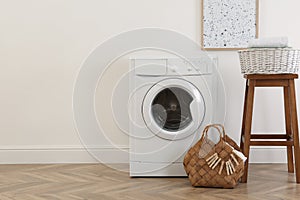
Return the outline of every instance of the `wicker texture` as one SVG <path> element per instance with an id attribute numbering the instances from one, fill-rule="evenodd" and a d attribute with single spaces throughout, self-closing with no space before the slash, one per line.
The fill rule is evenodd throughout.
<path id="1" fill-rule="evenodd" d="M 221 125 L 208 125 L 204 130 L 201 139 L 189 150 L 185 156 L 184 161 L 184 167 L 190 181 L 193 186 L 211 187 L 232 188 L 236 186 L 244 171 L 244 163 L 242 159 L 238 156 L 234 154 L 233 149 L 239 150 L 238 145 L 231 139 L 227 136 L 225 136 L 225 132 L 223 127 Z M 222 167 L 221 161 L 214 169 L 210 167 L 207 160 L 216 153 L 222 161 L 227 161 L 231 160 L 234 164 L 235 172 L 229 176 L 225 166 Z M 213 145 L 212 149 L 205 157 L 201 157 L 202 154 L 201 151 L 205 151 L 207 149 L 207 145 L 215 144 L 207 138 L 207 133 L 210 127 L 216 128 L 220 134 L 220 140 L 217 144 Z M 236 160 L 235 162 L 230 155 L 233 154 Z M 219 128 L 221 126 L 224 132 L 221 132 Z M 238 164 L 234 163 L 238 161 Z"/>
<path id="2" fill-rule="evenodd" d="M 300 50 L 297 50 L 289 48 L 254 48 L 250 49 L 242 50 L 238 51 L 240 60 L 241 69 L 241 73 L 246 74 L 269 74 L 292 73 L 298 73 L 300 62 Z"/>

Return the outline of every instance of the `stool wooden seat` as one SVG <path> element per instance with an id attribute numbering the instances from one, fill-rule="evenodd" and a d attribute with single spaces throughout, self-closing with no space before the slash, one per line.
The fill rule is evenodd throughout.
<path id="1" fill-rule="evenodd" d="M 246 82 L 243 117 L 242 123 L 241 134 L 241 148 L 246 157 L 248 158 L 245 164 L 245 170 L 244 174 L 242 178 L 242 182 L 247 182 L 248 170 L 248 166 L 249 154 L 250 146 L 287 146 L 288 172 L 292 173 L 294 172 L 293 149 L 294 151 L 295 160 L 296 182 L 300 184 L 300 156 L 299 141 L 298 126 L 297 117 L 296 98 L 294 80 L 298 78 L 298 74 L 249 74 L 244 76 Z M 255 87 L 283 87 L 284 97 L 285 122 L 286 132 L 283 134 L 251 134 L 252 117 Z M 279 141 L 278 139 L 283 139 Z"/>

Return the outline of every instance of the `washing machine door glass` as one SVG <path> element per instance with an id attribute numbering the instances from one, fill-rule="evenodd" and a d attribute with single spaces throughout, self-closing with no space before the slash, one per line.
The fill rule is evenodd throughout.
<path id="1" fill-rule="evenodd" d="M 162 90 L 157 94 L 152 103 L 151 108 L 153 118 L 156 123 L 163 129 L 169 131 L 176 131 L 181 130 L 187 127 L 192 121 L 192 116 L 190 110 L 190 104 L 193 100 L 193 97 L 185 90 L 181 88 L 177 87 L 171 87 Z"/>
<path id="2" fill-rule="evenodd" d="M 143 115 L 146 125 L 154 134 L 166 139 L 174 140 L 183 138 L 195 132 L 200 126 L 205 115 L 205 104 L 201 92 L 194 85 L 187 81 L 182 79 L 166 79 L 156 84 L 150 89 L 145 97 L 143 105 Z"/>

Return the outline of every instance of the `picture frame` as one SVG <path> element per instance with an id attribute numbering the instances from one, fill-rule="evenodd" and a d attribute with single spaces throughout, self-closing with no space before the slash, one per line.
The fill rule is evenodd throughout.
<path id="1" fill-rule="evenodd" d="M 249 41 L 253 39 L 258 37 L 259 21 L 259 0 L 232 0 L 227 2 L 218 0 L 201 0 L 201 7 L 202 12 L 201 17 L 201 46 L 203 50 L 238 50 L 247 48 Z"/>

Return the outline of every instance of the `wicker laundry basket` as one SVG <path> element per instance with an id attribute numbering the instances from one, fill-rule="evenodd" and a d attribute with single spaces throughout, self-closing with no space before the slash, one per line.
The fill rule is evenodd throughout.
<path id="1" fill-rule="evenodd" d="M 241 73 L 246 74 L 270 74 L 293 73 L 298 73 L 300 62 L 300 50 L 289 48 L 251 48 L 247 49 L 238 51 L 240 60 L 241 69 Z"/>
<path id="2" fill-rule="evenodd" d="M 236 143 L 226 134 L 223 126 L 218 124 L 213 124 L 205 127 L 201 139 L 191 148 L 189 150 L 185 156 L 183 161 L 184 167 L 192 186 L 210 187 L 233 188 L 237 185 L 244 172 L 244 162 L 235 152 L 239 151 L 240 149 Z M 213 128 L 217 129 L 220 135 L 220 141 L 216 144 L 207 138 L 209 128 Z M 233 166 L 233 171 L 229 172 L 229 168 L 225 167 L 225 160 L 226 162 L 226 166 L 230 163 L 235 163 L 230 166 Z"/>

